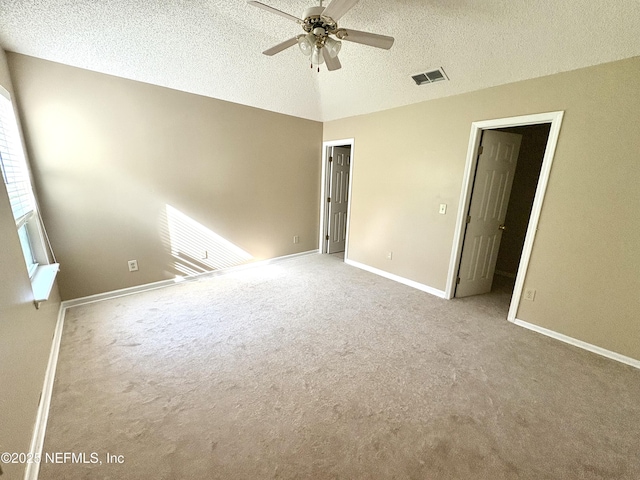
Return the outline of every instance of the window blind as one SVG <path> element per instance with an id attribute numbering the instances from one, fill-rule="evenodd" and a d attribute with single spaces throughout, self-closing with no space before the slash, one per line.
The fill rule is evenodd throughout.
<path id="1" fill-rule="evenodd" d="M 4 183 L 5 183 L 16 224 L 20 227 L 31 215 L 35 207 L 35 202 L 28 169 L 23 150 L 18 128 L 11 101 L 4 92 L 0 90 L 0 166 Z"/>

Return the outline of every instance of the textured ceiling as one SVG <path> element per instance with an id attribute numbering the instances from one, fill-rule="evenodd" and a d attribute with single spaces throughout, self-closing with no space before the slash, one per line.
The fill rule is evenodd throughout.
<path id="1" fill-rule="evenodd" d="M 640 22 L 639 0 L 362 0 L 340 20 L 339 26 L 395 36 L 396 42 L 389 52 L 345 41 L 339 57 L 344 68 L 333 72 L 312 70 L 296 46 L 269 58 L 260 52 L 302 31 L 296 23 L 236 0 L 0 0 L 0 44 L 4 49 L 83 68 L 310 119 L 325 121 L 389 108 L 639 55 L 638 26 Z M 409 76 L 441 65 L 451 81 L 418 87 Z M 267 4 L 297 16 L 314 3 L 303 0 L 261 0 Z"/>

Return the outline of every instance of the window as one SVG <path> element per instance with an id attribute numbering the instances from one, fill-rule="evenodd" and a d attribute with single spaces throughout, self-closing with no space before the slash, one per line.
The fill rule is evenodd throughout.
<path id="1" fill-rule="evenodd" d="M 41 224 L 32 187 L 30 176 L 12 103 L 8 92 L 0 86 L 0 168 L 4 184 L 8 195 L 25 261 L 27 271 L 31 280 L 36 306 L 42 301 L 48 298 L 58 268 L 58 264 L 51 264 L 48 257 L 46 245 L 43 240 L 46 236 Z"/>
<path id="2" fill-rule="evenodd" d="M 27 267 L 30 279 L 34 275 L 38 265 L 35 258 L 27 229 L 27 225 L 24 225 L 18 229 L 18 232 L 23 253 Z"/>

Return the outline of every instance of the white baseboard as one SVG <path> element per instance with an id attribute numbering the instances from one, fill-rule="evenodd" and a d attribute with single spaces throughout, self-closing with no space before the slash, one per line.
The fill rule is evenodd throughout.
<path id="1" fill-rule="evenodd" d="M 343 260 L 347 264 L 389 279 L 406 285 L 417 289 L 441 298 L 446 298 L 446 294 L 444 291 L 436 289 L 409 279 L 369 266 L 349 259 Z"/>
<path id="2" fill-rule="evenodd" d="M 640 361 L 597 346 L 539 326 L 516 318 L 512 323 L 563 342 L 583 349 L 634 367 L 640 369 Z"/>
<path id="3" fill-rule="evenodd" d="M 296 257 L 318 254 L 318 249 L 304 252 L 248 263 L 232 267 L 197 274 L 189 276 L 178 276 L 175 278 L 116 290 L 65 301 L 62 302 L 63 307 L 67 308 L 101 301 L 166 287 L 186 282 L 193 281 L 208 277 L 213 277 L 227 274 L 250 268 L 254 268 Z"/>
<path id="4" fill-rule="evenodd" d="M 31 441 L 29 453 L 31 454 L 31 458 L 40 458 L 42 453 L 48 417 L 52 395 L 62 334 L 64 324 L 65 308 L 61 305 L 59 309 L 57 321 L 52 342 L 52 345 L 45 375 L 43 387 L 37 412 L 33 435 Z M 31 462 L 26 465 L 24 480 L 37 480 L 38 477 L 40 462 Z"/>

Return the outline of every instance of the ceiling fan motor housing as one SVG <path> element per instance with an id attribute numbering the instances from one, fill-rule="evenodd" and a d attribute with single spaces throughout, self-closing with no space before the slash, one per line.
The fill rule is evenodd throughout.
<path id="1" fill-rule="evenodd" d="M 320 17 L 325 8 L 325 7 L 316 6 L 308 8 L 308 9 L 304 11 L 303 17 L 305 20 L 311 17 Z"/>
<path id="2" fill-rule="evenodd" d="M 334 34 L 337 28 L 337 23 L 332 19 L 328 17 L 323 17 L 322 14 L 326 7 L 317 7 L 309 7 L 304 13 L 304 19 L 302 27 L 306 32 L 311 33 L 313 32 L 316 36 L 325 36 L 330 34 Z M 318 30 L 322 28 L 322 31 Z"/>

